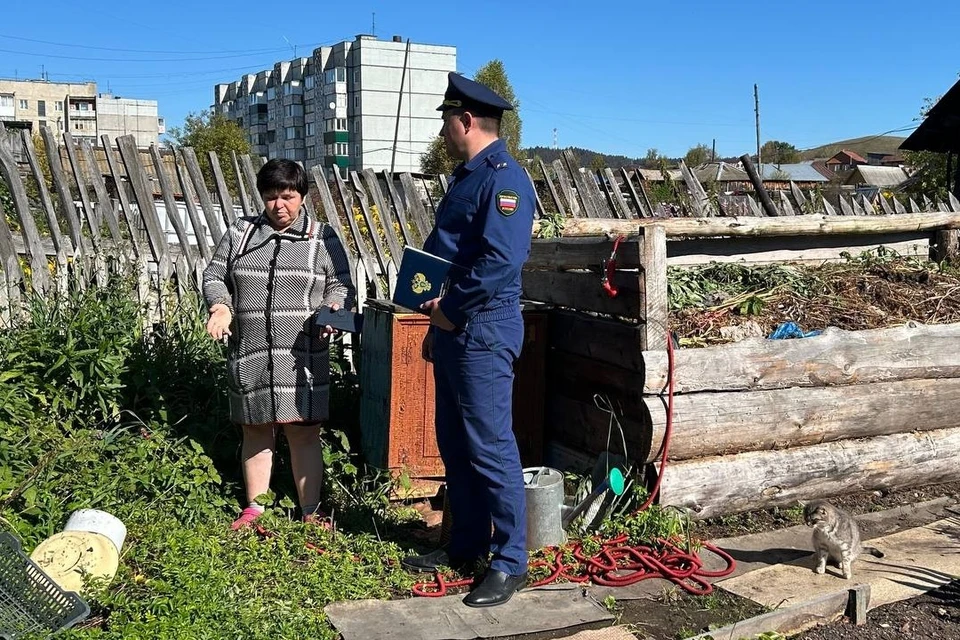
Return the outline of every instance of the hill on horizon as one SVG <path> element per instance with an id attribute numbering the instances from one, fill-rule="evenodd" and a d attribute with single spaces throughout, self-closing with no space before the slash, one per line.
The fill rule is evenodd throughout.
<path id="1" fill-rule="evenodd" d="M 594 157 L 598 156 L 604 161 L 604 166 L 615 169 L 625 166 L 634 166 L 642 163 L 642 159 L 631 158 L 620 155 L 612 155 L 577 147 L 569 147 L 562 149 L 555 149 L 551 147 L 536 146 L 523 149 L 529 159 L 539 156 L 547 165 L 560 157 L 561 152 L 570 149 L 579 159 L 581 166 L 589 167 Z"/>
<path id="2" fill-rule="evenodd" d="M 906 138 L 897 136 L 866 136 L 857 138 L 840 141 L 801 151 L 801 160 L 826 159 L 845 149 L 859 154 L 866 158 L 867 153 L 883 153 L 893 155 L 900 155 L 898 147 Z"/>

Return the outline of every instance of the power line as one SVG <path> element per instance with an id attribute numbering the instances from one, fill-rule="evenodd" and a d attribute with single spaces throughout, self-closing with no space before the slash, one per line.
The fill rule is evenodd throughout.
<path id="1" fill-rule="evenodd" d="M 251 54 L 237 54 L 189 58 L 153 58 L 149 59 L 139 58 L 135 59 L 119 58 L 105 58 L 59 55 L 57 54 L 26 52 L 22 51 L 4 49 L 0 49 L 0 52 L 12 54 L 48 58 L 85 61 L 88 62 L 106 62 L 145 63 L 168 62 L 195 62 L 209 60 L 215 60 L 259 56 L 266 55 L 261 53 Z"/>
<path id="2" fill-rule="evenodd" d="M 226 50 L 216 51 L 176 51 L 164 50 L 130 49 L 94 46 L 68 43 L 62 43 L 0 34 L 0 39 L 7 39 L 49 45 L 68 48 L 73 48 L 130 53 L 144 53 L 178 55 L 209 54 L 240 54 L 244 53 L 251 54 L 276 52 L 284 50 L 283 47 L 264 49 Z"/>

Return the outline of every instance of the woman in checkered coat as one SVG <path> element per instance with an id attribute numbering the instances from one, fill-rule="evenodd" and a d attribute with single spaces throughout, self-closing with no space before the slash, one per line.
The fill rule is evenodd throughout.
<path id="1" fill-rule="evenodd" d="M 206 329 L 213 339 L 228 339 L 227 373 L 231 420 L 243 427 L 242 464 L 248 505 L 233 524 L 234 530 L 252 524 L 265 510 L 255 499 L 268 491 L 277 429 L 282 427 L 290 446 L 291 464 L 305 521 L 322 521 L 325 515 L 318 510 L 322 476 L 321 424 L 329 417 L 329 338 L 335 331 L 329 327 L 314 327 L 311 317 L 322 306 L 353 308 L 355 297 L 346 252 L 332 228 L 311 218 L 301 206 L 308 190 L 307 174 L 299 164 L 283 158 L 268 161 L 257 174 L 257 186 L 266 207 L 259 216 L 239 219 L 222 238 L 203 276 L 203 292 L 210 314 Z"/>

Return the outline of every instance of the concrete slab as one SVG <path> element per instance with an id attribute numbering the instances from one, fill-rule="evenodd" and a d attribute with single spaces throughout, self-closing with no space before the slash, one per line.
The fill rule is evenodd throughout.
<path id="1" fill-rule="evenodd" d="M 919 527 L 872 539 L 869 543 L 884 551 L 885 557 L 880 559 L 864 555 L 854 564 L 852 581 L 844 581 L 835 567 L 828 567 L 825 575 L 816 575 L 813 571 L 814 559 L 808 545 L 805 557 L 794 559 L 787 563 L 763 567 L 731 578 L 720 580 L 717 584 L 726 590 L 772 608 L 793 605 L 835 592 L 839 587 L 869 584 L 871 588 L 870 608 L 909 598 L 947 583 L 960 574 L 960 517 L 950 517 Z"/>
<path id="2" fill-rule="evenodd" d="M 585 596 L 582 589 L 570 585 L 565 588 L 538 589 L 520 592 L 504 605 L 490 608 L 470 608 L 462 603 L 462 595 L 437 598 L 412 598 L 390 601 L 369 600 L 335 603 L 327 606 L 324 611 L 345 640 L 467 640 L 534 633 L 567 628 L 589 623 L 614 620 L 614 616 L 590 597 Z"/>

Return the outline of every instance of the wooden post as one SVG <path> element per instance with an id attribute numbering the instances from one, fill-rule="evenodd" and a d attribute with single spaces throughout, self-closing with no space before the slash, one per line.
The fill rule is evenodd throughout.
<path id="1" fill-rule="evenodd" d="M 151 253 L 155 262 L 163 265 L 163 259 L 169 254 L 169 248 L 165 233 L 161 227 L 153 195 L 153 190 L 141 161 L 139 151 L 132 135 L 125 135 L 117 138 L 117 142 L 120 153 L 126 167 L 126 172 L 131 184 L 138 207 L 140 215 L 146 229 Z"/>
<path id="2" fill-rule="evenodd" d="M 85 162 L 90 170 L 90 177 L 97 200 L 97 205 L 100 213 L 97 217 L 107 222 L 108 230 L 117 250 L 122 250 L 123 241 L 118 221 L 115 214 L 112 201 L 108 193 L 96 160 L 92 145 L 87 139 L 80 141 L 80 150 Z"/>
<path id="3" fill-rule="evenodd" d="M 752 162 L 749 154 L 745 154 L 739 157 L 761 202 L 764 211 L 767 216 L 774 217 L 779 215 L 769 195 L 764 186 L 761 178 Z"/>
<path id="4" fill-rule="evenodd" d="M 86 253 L 82 241 L 82 234 L 80 222 L 74 204 L 69 185 L 65 178 L 58 146 L 50 129 L 46 127 L 41 127 L 41 136 L 43 141 L 54 186 L 57 192 L 63 214 L 67 221 L 71 241 L 73 245 L 74 255 L 78 256 Z"/>
<path id="5" fill-rule="evenodd" d="M 65 245 L 63 236 L 47 184 L 46 179 L 39 164 L 35 147 L 28 131 L 22 130 L 21 134 L 23 145 L 32 174 L 37 184 L 41 202 L 51 234 L 55 253 L 60 251 Z"/>
<path id="6" fill-rule="evenodd" d="M 126 189 L 123 183 L 123 173 L 120 169 L 119 162 L 114 153 L 109 136 L 104 134 L 101 139 L 106 160 L 110 171 L 113 177 L 127 230 L 129 234 L 135 257 L 139 259 L 144 255 L 144 251 L 138 229 L 134 229 L 133 222 L 134 212 L 128 197 Z M 128 182 L 132 183 L 128 176 Z"/>
<path id="7" fill-rule="evenodd" d="M 213 204 L 195 153 L 194 148 L 184 146 L 181 150 L 181 157 L 185 165 L 190 180 L 199 200 L 201 209 L 212 238 L 214 246 L 218 245 L 224 233 L 214 211 Z"/>
<path id="8" fill-rule="evenodd" d="M 4 145 L 0 145 L 0 173 L 7 183 L 21 224 L 21 229 L 28 254 L 31 272 L 31 280 L 34 290 L 41 294 L 46 291 L 49 280 L 46 258 L 35 222 L 29 208 L 29 201 L 13 153 Z M 0 214 L 0 256 L 7 264 L 14 263 L 17 269 L 12 274 L 22 276 L 11 230 L 4 215 Z"/>
<path id="9" fill-rule="evenodd" d="M 221 212 L 221 216 L 227 228 L 237 220 L 234 208 L 233 201 L 222 172 L 218 157 L 214 151 L 209 151 L 208 156 L 214 178 L 217 194 L 220 202 Z"/>
<path id="10" fill-rule="evenodd" d="M 164 170 L 160 153 L 156 145 L 150 145 L 150 153 L 159 183 L 164 204 L 166 216 L 173 226 L 179 241 L 181 254 L 186 256 L 188 266 L 191 271 L 195 268 L 195 258 L 183 222 L 179 217 L 179 212 L 174 195 L 173 188 Z"/>
<path id="11" fill-rule="evenodd" d="M 668 313 L 666 232 L 662 225 L 641 226 L 642 241 L 640 245 L 640 254 L 641 267 L 640 274 L 643 305 L 643 325 L 641 335 L 641 350 L 666 349 L 669 329 Z"/>

